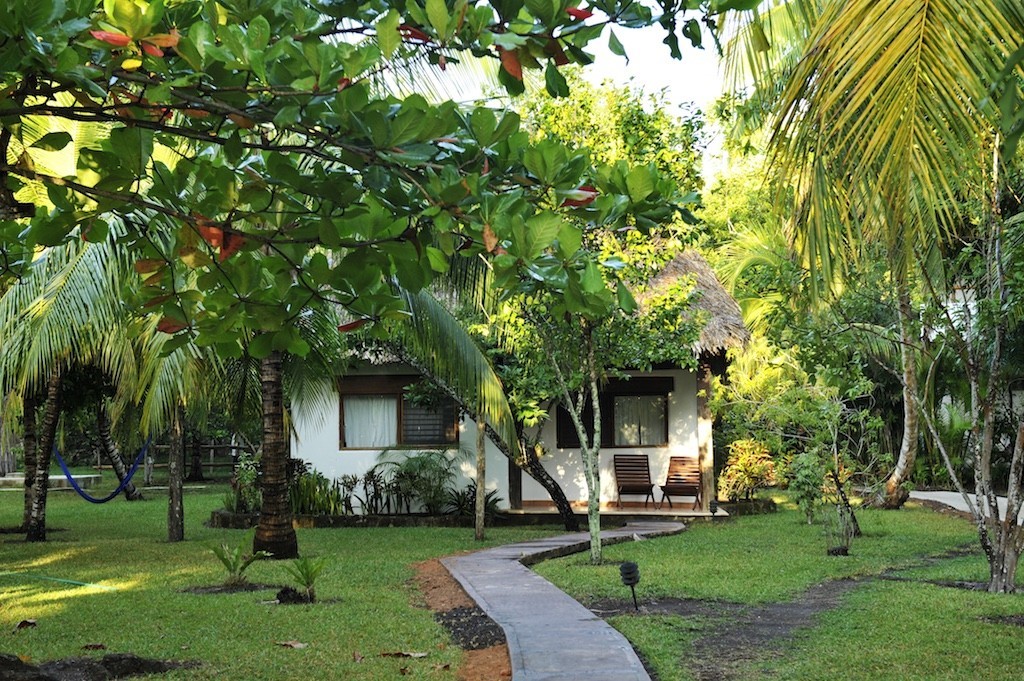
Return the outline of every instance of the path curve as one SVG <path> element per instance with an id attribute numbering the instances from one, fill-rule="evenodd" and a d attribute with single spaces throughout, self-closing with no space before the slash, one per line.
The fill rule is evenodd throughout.
<path id="1" fill-rule="evenodd" d="M 951 491 L 910 491 L 910 498 L 916 500 L 926 500 L 941 503 L 957 510 L 964 512 L 970 512 L 968 505 L 963 496 L 959 492 Z M 997 502 L 1001 519 L 1005 519 L 1007 511 L 1007 498 L 1004 496 L 997 496 Z M 1018 516 L 1018 522 L 1024 522 L 1024 508 Z M 969 493 L 972 502 L 977 503 L 977 498 L 975 494 Z"/>
<path id="2" fill-rule="evenodd" d="M 466 555 L 442 558 L 441 562 L 474 600 L 505 631 L 512 669 L 512 681 L 565 681 L 583 679 L 590 681 L 650 681 L 650 677 L 626 638 L 596 615 L 527 567 L 543 560 L 589 550 L 589 534 L 574 533 L 492 548 Z M 603 545 L 680 533 L 686 528 L 681 522 L 633 522 L 619 529 L 602 531 Z"/>

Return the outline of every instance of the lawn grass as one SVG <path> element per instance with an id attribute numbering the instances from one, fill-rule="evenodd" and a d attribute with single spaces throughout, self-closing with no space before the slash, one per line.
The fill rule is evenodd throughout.
<path id="1" fill-rule="evenodd" d="M 607 598 L 627 600 L 630 592 L 619 581 L 617 561 L 637 561 L 641 574 L 638 598 L 688 597 L 754 604 L 790 600 L 814 584 L 851 576 L 864 581 L 846 596 L 840 607 L 821 616 L 820 622 L 803 631 L 781 658 L 750 664 L 737 672 L 743 679 L 844 680 L 899 680 L 1024 678 L 1024 633 L 1019 627 L 992 623 L 981 618 L 1024 614 L 1024 597 L 992 595 L 926 584 L 870 579 L 889 569 L 914 579 L 985 580 L 988 567 L 979 549 L 969 555 L 920 566 L 920 557 L 978 545 L 973 526 L 966 521 L 927 510 L 912 503 L 899 512 L 859 510 L 858 515 L 865 537 L 854 540 L 849 557 L 828 557 L 821 525 L 808 526 L 791 503 L 780 495 L 778 514 L 737 518 L 724 523 L 695 523 L 681 535 L 608 547 L 602 566 L 590 566 L 585 555 L 544 562 L 534 569 L 584 603 Z M 710 633 L 715 623 L 699 618 L 626 615 L 610 620 L 634 645 L 663 681 L 689 681 L 692 677 L 684 661 L 697 637 Z"/>
<path id="2" fill-rule="evenodd" d="M 635 561 L 641 569 L 641 582 L 637 589 L 638 598 L 648 599 L 668 596 L 726 600 L 743 603 L 775 602 L 791 598 L 812 585 L 826 580 L 878 574 L 886 569 L 912 563 L 916 557 L 939 553 L 976 542 L 975 530 L 969 523 L 937 514 L 912 503 L 898 513 L 861 509 L 856 513 L 865 536 L 855 541 L 849 557 L 828 557 L 821 524 L 809 525 L 784 497 L 778 497 L 779 513 L 741 517 L 724 522 L 695 522 L 682 534 L 652 541 L 627 543 L 605 548 L 605 565 L 589 566 L 589 556 L 581 554 L 537 565 L 536 571 L 585 603 L 605 598 L 623 598 L 627 593 L 619 581 L 618 561 Z"/>
<path id="3" fill-rule="evenodd" d="M 850 593 L 842 608 L 823 615 L 820 624 L 803 636 L 783 658 L 763 668 L 778 678 L 796 681 L 826 679 L 853 681 L 999 679 L 1024 678 L 1024 633 L 1020 627 L 986 620 L 995 616 L 1024 614 L 1024 597 L 995 595 L 918 583 L 871 582 Z"/>
<path id="4" fill-rule="evenodd" d="M 430 528 L 363 528 L 298 531 L 300 551 L 310 557 L 328 557 L 328 567 L 315 585 L 320 604 L 295 606 L 269 605 L 277 590 L 216 595 L 184 593 L 185 588 L 221 584 L 227 573 L 209 549 L 220 543 L 251 546 L 252 531 L 204 528 L 210 512 L 221 505 L 226 486 L 211 485 L 185 494 L 186 542 L 166 543 L 166 492 L 146 492 L 147 501 L 128 503 L 121 498 L 100 506 L 88 504 L 70 492 L 50 492 L 48 511 L 49 538 L 46 543 L 26 544 L 18 534 L 0 534 L 0 615 L 0 650 L 39 661 L 108 652 L 129 652 L 152 658 L 201 660 L 202 668 L 171 672 L 169 679 L 394 679 L 404 675 L 411 679 L 453 679 L 461 654 L 427 610 L 411 606 L 419 597 L 409 581 L 416 561 L 482 547 L 472 539 L 472 529 Z M 259 561 L 246 572 L 252 582 L 281 586 L 295 583 L 282 562 Z M 488 546 L 534 538 L 552 528 L 497 528 L 489 530 Z M 0 491 L 0 528 L 20 523 L 22 494 Z M 423 652 L 424 658 L 381 657 L 387 652 Z M 34 618 L 36 627 L 14 630 L 18 622 Z M 87 644 L 103 644 L 107 651 L 83 652 Z M 297 640 L 308 647 L 295 649 L 277 643 Z M 84 586 L 52 580 L 83 582 Z"/>

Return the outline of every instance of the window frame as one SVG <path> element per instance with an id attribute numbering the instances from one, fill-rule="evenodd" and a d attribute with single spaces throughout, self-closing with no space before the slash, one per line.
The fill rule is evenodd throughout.
<path id="1" fill-rule="evenodd" d="M 444 397 L 452 411 L 452 421 L 444 424 L 446 434 L 451 433 L 450 441 L 431 443 L 405 443 L 405 411 L 407 402 L 406 391 L 409 386 L 419 383 L 424 379 L 415 375 L 357 375 L 339 378 L 337 386 L 338 392 L 339 423 L 338 442 L 339 450 L 415 449 L 458 448 L 460 437 L 460 410 L 457 403 L 452 399 Z M 369 396 L 387 398 L 395 398 L 397 414 L 395 444 L 382 447 L 354 446 L 347 446 L 345 432 L 345 398 L 351 396 Z"/>
<path id="2" fill-rule="evenodd" d="M 650 449 L 665 448 L 669 446 L 670 418 L 670 396 L 674 389 L 675 379 L 671 376 L 639 376 L 628 379 L 609 379 L 605 386 L 599 391 L 599 399 L 601 410 L 601 429 L 602 433 L 600 447 L 604 449 Z M 662 444 L 615 445 L 615 421 L 614 406 L 615 398 L 629 396 L 664 397 L 664 428 Z M 580 442 L 568 411 L 560 404 L 556 411 L 556 447 L 560 449 L 580 449 Z M 589 400 L 583 411 L 583 417 L 588 436 L 592 436 L 592 427 L 593 413 Z"/>

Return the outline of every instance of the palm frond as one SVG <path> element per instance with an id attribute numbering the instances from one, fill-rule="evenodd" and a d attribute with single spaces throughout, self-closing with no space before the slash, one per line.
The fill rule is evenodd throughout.
<path id="1" fill-rule="evenodd" d="M 415 293 L 403 290 L 399 292 L 411 314 L 405 326 L 408 333 L 403 333 L 403 344 L 410 353 L 462 396 L 466 403 L 472 406 L 480 418 L 484 419 L 505 442 L 511 451 L 518 451 L 518 434 L 502 383 L 485 354 L 456 318 L 430 293 L 423 291 Z"/>
<path id="2" fill-rule="evenodd" d="M 864 225 L 866 238 L 884 240 L 904 272 L 915 247 L 953 231 L 959 219 L 955 180 L 964 158 L 994 125 L 993 111 L 988 107 L 988 88 L 1022 37 L 993 0 L 964 3 L 953 0 L 854 0 L 826 4 L 783 94 L 772 139 L 773 163 L 782 176 L 791 179 L 796 199 L 796 229 L 803 237 L 801 247 L 811 267 L 820 267 L 825 281 L 830 280 L 837 253 L 834 245 L 843 241 L 851 224 Z"/>

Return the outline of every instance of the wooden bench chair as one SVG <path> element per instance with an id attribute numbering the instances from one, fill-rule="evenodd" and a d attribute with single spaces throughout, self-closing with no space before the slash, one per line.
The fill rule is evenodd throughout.
<path id="1" fill-rule="evenodd" d="M 622 509 L 622 494 L 645 495 L 644 505 L 646 509 L 648 497 L 653 505 L 655 503 L 653 489 L 654 485 L 651 480 L 648 455 L 633 455 L 619 454 L 614 456 L 614 470 L 616 481 L 619 508 Z"/>
<path id="2" fill-rule="evenodd" d="M 670 462 L 665 484 L 660 485 L 663 494 L 662 505 L 667 501 L 672 509 L 672 496 L 693 496 L 695 500 L 693 506 L 694 511 L 700 507 L 701 497 L 701 473 L 698 459 L 691 457 L 670 457 Z"/>

